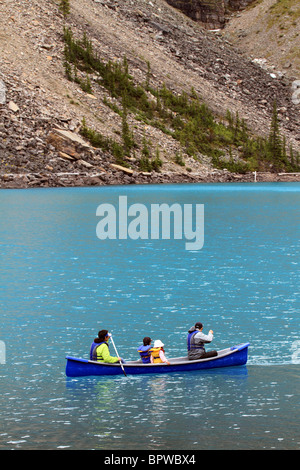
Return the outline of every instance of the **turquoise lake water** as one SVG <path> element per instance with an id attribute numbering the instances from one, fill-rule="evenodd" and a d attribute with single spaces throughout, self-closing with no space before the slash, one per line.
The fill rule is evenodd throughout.
<path id="1" fill-rule="evenodd" d="M 299 275 L 300 251 L 300 183 L 245 183 L 241 184 L 210 184 L 16 190 L 1 190 L 0 260 L 0 449 L 64 449 L 135 450 L 284 449 L 300 449 L 299 413 L 300 401 Z M 163 340 L 167 357 L 186 355 L 186 331 L 197 321 L 204 323 L 204 332 L 214 329 L 214 340 L 206 349 L 221 349 L 244 342 L 251 342 L 247 366 L 169 375 L 65 378 L 65 355 L 88 358 L 90 345 L 99 330 L 105 328 L 112 332 L 119 353 L 125 360 L 138 359 L 136 350 L 144 336 Z M 150 210 L 152 204 L 204 204 L 204 246 L 198 250 L 187 250 L 184 239 L 153 239 L 99 239 L 96 235 L 98 206 L 104 204 L 118 206 L 119 196 L 127 196 L 128 205 L 141 204 Z"/>

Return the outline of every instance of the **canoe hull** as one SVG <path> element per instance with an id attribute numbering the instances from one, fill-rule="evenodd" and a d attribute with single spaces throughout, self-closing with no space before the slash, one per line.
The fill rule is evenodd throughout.
<path id="1" fill-rule="evenodd" d="M 246 364 L 248 356 L 248 350 L 249 342 L 217 352 L 219 353 L 217 357 L 193 361 L 188 361 L 187 358 L 180 358 L 170 359 L 170 365 L 162 364 L 143 364 L 138 361 L 130 361 L 123 365 L 125 371 L 127 375 L 149 374 L 154 374 L 195 371 L 199 370 L 225 367 L 238 366 Z M 123 371 L 119 364 L 105 364 L 80 358 L 76 358 L 71 356 L 67 356 L 66 373 L 68 377 L 115 375 L 123 375 Z"/>

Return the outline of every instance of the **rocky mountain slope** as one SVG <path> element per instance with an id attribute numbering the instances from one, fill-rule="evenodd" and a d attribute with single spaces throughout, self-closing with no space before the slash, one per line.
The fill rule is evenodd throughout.
<path id="1" fill-rule="evenodd" d="M 134 136 L 135 146 L 120 162 L 110 150 L 97 147 L 79 134 L 84 121 L 88 127 L 118 145 L 122 145 L 124 118 L 122 111 L 122 99 L 114 97 L 100 81 L 95 71 L 89 74 L 90 89 L 84 91 L 78 82 L 66 78 L 63 31 L 68 28 L 76 38 L 88 38 L 95 54 L 105 63 L 121 63 L 125 57 L 132 84 L 142 84 L 149 102 L 158 100 L 153 91 L 165 87 L 173 100 L 183 93 L 197 95 L 201 101 L 207 104 L 218 120 L 223 121 L 227 113 L 244 121 L 253 135 L 267 136 L 270 130 L 273 104 L 276 99 L 281 133 L 295 152 L 299 151 L 299 105 L 293 101 L 292 79 L 282 74 L 272 74 L 237 50 L 219 33 L 207 31 L 163 0 L 70 0 L 70 12 L 65 18 L 59 8 L 59 1 L 43 0 L 0 0 L 0 187 L 18 187 L 155 182 L 253 180 L 252 173 L 241 175 L 217 168 L 211 156 L 202 151 L 193 156 L 172 131 L 143 118 L 130 110 L 126 115 L 126 124 Z M 149 153 L 158 153 L 162 165 L 155 170 L 141 169 L 140 160 L 145 153 L 146 141 Z M 223 153 L 224 159 L 239 160 L 238 150 L 224 143 Z M 269 173 L 260 177 L 278 180 L 280 176 Z M 78 69 L 79 78 L 84 81 L 87 75 Z M 173 124 L 177 113 L 173 109 L 172 114 Z"/>
<path id="2" fill-rule="evenodd" d="M 243 10 L 247 6 L 257 0 L 180 0 L 165 0 L 171 5 L 185 13 L 189 17 L 198 22 L 200 22 L 203 27 L 207 29 L 219 28 L 223 28 L 226 22 L 227 17 L 234 11 Z"/>
<path id="3" fill-rule="evenodd" d="M 270 69 L 282 71 L 288 77 L 292 80 L 299 79 L 300 75 L 300 4 L 298 0 L 259 0 L 243 11 L 235 14 L 230 19 L 223 31 L 225 37 L 249 56 L 252 56 L 263 60 L 262 64 Z"/>

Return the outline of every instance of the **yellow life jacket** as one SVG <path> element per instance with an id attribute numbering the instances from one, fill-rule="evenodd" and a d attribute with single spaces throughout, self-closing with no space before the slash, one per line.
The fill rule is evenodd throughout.
<path id="1" fill-rule="evenodd" d="M 159 347 L 155 348 L 151 348 L 150 351 L 153 358 L 154 363 L 161 363 L 163 362 L 160 357 L 159 354 L 159 353 L 162 348 L 163 347 Z"/>

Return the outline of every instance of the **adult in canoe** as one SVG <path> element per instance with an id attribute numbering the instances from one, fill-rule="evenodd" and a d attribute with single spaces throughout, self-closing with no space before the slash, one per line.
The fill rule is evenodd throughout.
<path id="1" fill-rule="evenodd" d="M 204 345 L 206 343 L 210 343 L 213 339 L 213 332 L 214 331 L 210 330 L 207 336 L 202 332 L 203 328 L 203 324 L 201 322 L 197 322 L 195 325 L 188 330 L 187 343 L 188 355 L 188 359 L 190 360 L 203 359 L 217 356 L 218 355 L 217 351 L 213 350 L 213 351 L 206 352 Z"/>
<path id="2" fill-rule="evenodd" d="M 125 362 L 121 357 L 111 356 L 110 354 L 108 342 L 111 335 L 109 334 L 108 330 L 102 330 L 98 332 L 98 337 L 94 339 L 94 341 L 91 346 L 90 351 L 90 360 L 92 360 L 107 363 Z"/>

